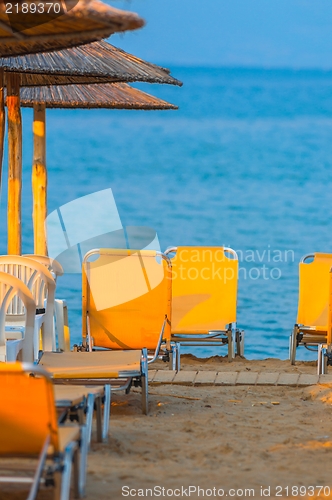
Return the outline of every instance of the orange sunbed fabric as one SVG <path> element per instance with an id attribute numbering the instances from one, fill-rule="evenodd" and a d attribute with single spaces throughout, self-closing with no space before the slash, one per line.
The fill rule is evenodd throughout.
<path id="1" fill-rule="evenodd" d="M 170 322 L 171 282 L 171 275 L 167 262 L 154 251 L 148 251 L 100 249 L 97 260 L 89 260 L 83 266 L 83 337 L 86 337 L 88 328 L 96 346 L 121 350 L 126 349 L 156 348 L 162 325 L 166 314 Z M 168 321 L 165 329 L 164 338 L 170 338 L 170 325 Z"/>
<path id="2" fill-rule="evenodd" d="M 20 363 L 0 363 L 1 404 L 0 411 L 0 455 L 39 455 L 46 438 L 50 434 L 52 444 L 55 451 L 59 451 L 59 443 L 57 422 L 52 383 L 45 377 L 32 377 L 24 371 L 24 366 Z"/>
<path id="3" fill-rule="evenodd" d="M 307 263 L 302 261 L 299 265 L 299 298 L 297 320 L 297 324 L 306 326 L 315 327 L 316 333 L 323 333 L 327 331 L 328 323 L 328 311 L 330 284 L 330 272 L 332 265 L 332 255 L 323 253 L 315 253 L 313 262 Z"/>
<path id="4" fill-rule="evenodd" d="M 190 247 L 177 247 L 176 254 L 172 261 L 172 334 L 203 334 L 213 330 L 225 330 L 226 325 L 236 321 L 236 306 L 238 271 L 238 261 L 230 258 L 225 254 L 225 249 L 221 247 Z"/>

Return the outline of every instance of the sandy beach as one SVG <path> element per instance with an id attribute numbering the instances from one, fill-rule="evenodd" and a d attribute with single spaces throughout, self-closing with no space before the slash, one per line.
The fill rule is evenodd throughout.
<path id="1" fill-rule="evenodd" d="M 141 415 L 140 392 L 134 388 L 129 396 L 117 394 L 113 398 L 109 443 L 105 444 L 93 444 L 88 458 L 87 500 L 119 500 L 123 498 L 188 498 L 219 497 L 250 498 L 326 498 L 332 489 L 332 482 L 328 464 L 332 453 L 332 386 L 322 384 L 307 387 L 251 386 L 235 386 L 231 387 L 150 385 L 150 412 L 148 416 Z M 300 363 L 292 368 L 288 361 L 272 360 L 253 361 L 237 360 L 232 364 L 220 359 L 199 360 L 187 355 L 183 360 L 183 369 L 211 368 L 219 370 L 235 369 L 271 372 L 275 370 L 288 372 L 315 373 L 314 363 Z M 9 489 L 3 500 L 21 500 L 25 494 Z M 52 498 L 51 491 L 42 490 L 38 498 L 42 500 Z M 325 487 L 318 496 L 320 486 Z"/>

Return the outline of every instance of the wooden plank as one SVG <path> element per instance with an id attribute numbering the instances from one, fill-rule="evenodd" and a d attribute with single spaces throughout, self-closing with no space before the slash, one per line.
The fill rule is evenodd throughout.
<path id="1" fill-rule="evenodd" d="M 22 124 L 20 106 L 20 79 L 19 74 L 13 73 L 7 73 L 7 101 L 8 123 L 8 210 L 7 214 L 8 234 L 8 254 L 13 254 L 20 255 L 22 250 L 21 239 L 21 204 L 22 182 Z"/>
<path id="2" fill-rule="evenodd" d="M 38 255 L 47 255 L 47 242 L 45 226 L 45 221 L 47 214 L 47 180 L 46 157 L 46 123 L 45 118 L 46 112 L 44 104 L 34 104 L 34 110 L 33 133 L 34 146 L 33 155 L 32 179 L 33 207 L 34 248 L 34 253 Z"/>

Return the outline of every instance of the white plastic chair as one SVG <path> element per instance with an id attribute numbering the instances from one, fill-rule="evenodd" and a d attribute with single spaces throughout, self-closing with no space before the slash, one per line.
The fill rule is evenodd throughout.
<path id="1" fill-rule="evenodd" d="M 68 317 L 68 308 L 66 300 L 62 299 L 55 299 L 55 320 L 56 328 L 58 336 L 58 346 L 61 351 L 70 351 L 70 333 Z M 63 275 L 64 273 L 63 269 L 61 265 L 58 261 L 47 256 L 32 254 L 26 254 L 25 257 L 32 259 L 44 265 L 50 271 L 56 282 L 58 277 Z"/>
<path id="2" fill-rule="evenodd" d="M 55 339 L 53 323 L 55 286 L 55 282 L 51 274 L 46 267 L 35 260 L 20 256 L 10 255 L 0 256 L 0 271 L 5 272 L 21 280 L 28 288 L 31 292 L 36 305 L 35 312 L 35 329 L 33 346 L 34 352 L 34 360 L 37 361 L 39 352 L 39 333 L 42 329 L 42 344 L 44 350 L 51 350 L 55 349 Z M 13 339 L 15 333 L 22 339 L 25 322 L 25 311 L 24 304 L 17 295 L 12 301 L 7 311 L 6 318 L 6 329 Z"/>
<path id="3" fill-rule="evenodd" d="M 16 361 L 19 355 L 22 361 L 29 362 L 33 362 L 34 357 L 35 314 L 36 305 L 32 295 L 27 286 L 19 279 L 7 273 L 0 272 L 0 361 Z M 6 329 L 6 325 L 7 313 L 12 303 L 18 297 L 24 305 L 25 312 L 24 315 L 24 330 L 21 338 L 9 338 Z"/>

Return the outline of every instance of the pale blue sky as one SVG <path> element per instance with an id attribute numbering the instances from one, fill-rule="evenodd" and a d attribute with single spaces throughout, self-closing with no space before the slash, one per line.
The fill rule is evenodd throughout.
<path id="1" fill-rule="evenodd" d="M 332 68 L 332 0 L 130 0 L 106 1 L 113 6 L 138 12 L 148 23 L 142 30 L 111 36 L 111 43 L 139 56 L 157 63 L 175 65 L 237 66 L 310 68 L 314 67 Z"/>

